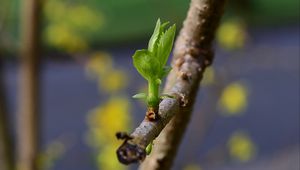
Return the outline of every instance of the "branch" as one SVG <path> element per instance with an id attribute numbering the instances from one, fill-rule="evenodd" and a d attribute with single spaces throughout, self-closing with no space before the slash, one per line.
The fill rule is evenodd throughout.
<path id="1" fill-rule="evenodd" d="M 204 70 L 207 64 L 211 64 L 214 55 L 206 55 L 208 54 L 212 54 L 212 43 L 217 26 L 222 15 L 225 2 L 225 0 L 192 0 L 188 14 L 175 47 L 174 55 L 177 59 L 184 58 L 191 54 L 191 55 L 195 52 L 209 52 L 207 53 L 198 53 L 197 57 Z M 181 109 L 161 133 L 159 137 L 155 140 L 153 153 L 146 159 L 140 167 L 143 170 L 151 170 L 170 169 L 185 130 L 191 116 L 193 104 L 191 104 L 189 108 Z M 190 54 L 181 54 L 181 51 L 184 51 L 189 48 Z M 192 93 L 191 100 L 194 101 L 196 93 Z M 197 92 L 199 82 L 198 81 L 195 86 Z M 199 75 L 199 81 L 202 78 L 203 72 Z"/>
<path id="2" fill-rule="evenodd" d="M 150 120 L 146 117 L 142 122 L 128 138 L 126 138 L 124 142 L 117 151 L 119 161 L 125 164 L 128 164 L 144 160 L 146 156 L 145 150 L 146 146 L 158 136 L 173 117 L 175 116 L 182 119 L 180 125 L 175 128 L 170 129 L 171 133 L 179 134 L 177 140 L 160 137 L 159 138 L 164 140 L 163 142 L 170 145 L 167 147 L 173 148 L 173 152 L 176 153 L 176 149 L 192 111 L 193 105 L 198 88 L 199 83 L 202 78 L 205 68 L 211 64 L 213 59 L 213 54 L 211 47 L 217 25 L 223 12 L 224 0 L 192 0 L 188 14 L 183 27 L 177 40 L 175 46 L 173 60 L 172 59 L 173 70 L 168 77 L 164 92 L 171 95 L 175 96 L 174 100 L 170 98 L 162 100 L 159 106 L 159 118 L 155 120 Z M 163 157 L 160 157 L 154 160 L 154 164 L 160 165 L 165 162 L 167 157 L 163 155 Z M 175 154 L 168 156 L 171 158 L 168 164 L 172 165 L 171 163 Z M 142 168 L 147 166 L 142 166 L 141 169 L 155 169 L 150 167 Z M 172 120 L 172 122 L 178 120 L 177 118 Z M 144 165 L 147 165 L 148 160 Z"/>
<path id="3" fill-rule="evenodd" d="M 39 66 L 40 62 L 40 32 L 39 25 L 40 27 L 41 6 L 42 0 L 24 0 L 22 6 L 21 4 L 22 9 L 21 14 L 22 14 L 21 35 L 22 36 L 20 72 L 20 84 L 19 88 L 20 90 L 18 117 L 18 131 L 17 150 L 18 154 L 17 161 L 17 170 L 37 170 L 38 168 L 37 160 L 38 156 L 40 140 L 40 128 L 39 124 L 40 122 L 39 109 L 40 100 L 39 96 L 40 82 L 39 80 L 40 72 Z"/>
<path id="4" fill-rule="evenodd" d="M 160 134 L 154 141 L 154 145 L 153 149 L 151 153 L 140 166 L 139 170 L 160 170 L 171 169 L 172 164 L 177 153 L 178 148 L 192 112 L 182 111 L 174 117 L 167 125 Z M 196 117 L 193 117 L 193 121 L 195 118 L 197 122 L 197 127 L 198 128 L 194 127 L 195 131 L 193 133 L 193 139 L 197 138 L 198 144 L 202 142 L 205 136 L 211 127 L 213 123 L 217 116 L 216 111 L 217 100 L 218 100 L 224 87 L 224 75 L 220 76 L 216 75 L 216 82 L 212 85 L 210 85 L 208 95 L 206 99 L 205 107 L 202 107 L 200 113 L 197 113 Z M 194 149 L 192 145 L 187 147 Z"/>

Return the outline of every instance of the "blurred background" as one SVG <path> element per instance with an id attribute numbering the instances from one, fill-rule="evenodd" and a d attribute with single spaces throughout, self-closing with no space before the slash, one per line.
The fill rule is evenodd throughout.
<path id="1" fill-rule="evenodd" d="M 40 92 L 39 113 L 41 147 L 39 153 L 39 166 L 44 170 L 124 170 L 136 169 L 138 165 L 124 166 L 118 163 L 115 152 L 120 143 L 114 136 L 117 131 L 131 131 L 144 118 L 145 104 L 130 97 L 135 94 L 146 90 L 146 83 L 133 67 L 131 57 L 135 50 L 147 47 L 147 42 L 153 31 L 157 18 L 176 24 L 179 31 L 189 6 L 189 0 L 108 0 L 104 1 L 92 0 L 44 0 L 40 13 L 40 49 L 35 49 L 41 52 L 39 66 L 41 88 Z M 214 65 L 206 71 L 189 126 L 179 150 L 173 169 L 182 170 L 299 170 L 299 17 L 299 1 L 295 0 L 231 0 L 227 5 L 225 15 L 217 32 L 215 47 L 216 52 Z M 0 0 L 0 28 L 1 90 L 0 106 L 5 116 L 1 116 L 0 125 L 8 124 L 9 130 L 12 134 L 13 149 L 17 142 L 16 132 L 21 84 L 20 80 L 21 32 L 21 22 L 25 22 L 20 11 L 24 7 L 20 0 Z M 0 160 L 5 158 L 0 154 Z M 3 136 L 0 140 L 5 141 Z"/>

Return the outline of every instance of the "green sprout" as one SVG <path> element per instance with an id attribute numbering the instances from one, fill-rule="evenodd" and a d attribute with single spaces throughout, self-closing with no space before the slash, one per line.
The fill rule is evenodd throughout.
<path id="1" fill-rule="evenodd" d="M 158 19 L 153 33 L 149 41 L 148 49 L 137 50 L 133 56 L 133 63 L 138 72 L 148 81 L 148 94 L 142 93 L 137 94 L 132 97 L 135 98 L 145 99 L 147 103 L 148 110 L 152 110 L 156 113 L 158 110 L 160 99 L 162 97 L 159 93 L 159 87 L 163 78 L 170 72 L 171 68 L 170 66 L 166 66 L 167 61 L 169 56 L 172 49 L 174 39 L 176 30 L 175 24 L 166 29 L 164 28 L 170 23 L 168 22 L 161 24 L 160 19 Z"/>
<path id="2" fill-rule="evenodd" d="M 133 63 L 138 72 L 148 81 L 148 94 L 142 93 L 137 94 L 132 97 L 134 98 L 138 98 L 146 100 L 148 109 L 147 116 L 150 113 L 154 113 L 154 120 L 158 111 L 160 99 L 169 96 L 167 95 L 159 95 L 159 87 L 163 78 L 170 72 L 171 68 L 170 66 L 166 66 L 168 58 L 172 49 L 174 39 L 176 30 L 175 24 L 171 26 L 165 30 L 165 27 L 170 23 L 168 22 L 161 24 L 160 19 L 158 19 L 153 33 L 149 41 L 148 49 L 137 50 L 133 56 Z M 146 148 L 147 155 L 149 155 L 152 149 L 153 141 L 151 141 Z"/>
<path id="3" fill-rule="evenodd" d="M 153 144 L 153 141 L 151 141 L 147 146 L 145 150 L 147 155 L 149 155 L 151 153 Z"/>

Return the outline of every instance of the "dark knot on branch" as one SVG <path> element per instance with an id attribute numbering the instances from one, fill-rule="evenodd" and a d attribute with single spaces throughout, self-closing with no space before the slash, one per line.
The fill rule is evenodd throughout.
<path id="1" fill-rule="evenodd" d="M 130 143 L 130 141 L 129 140 L 125 140 L 123 144 L 119 147 L 117 151 L 117 155 L 119 162 L 120 162 L 127 165 L 132 163 L 136 163 L 145 159 L 146 155 L 145 148 L 137 145 L 137 144 Z"/>
<path id="2" fill-rule="evenodd" d="M 117 138 L 123 140 L 124 140 L 123 144 L 119 147 L 117 151 L 117 155 L 119 162 L 120 162 L 127 165 L 132 163 L 136 163 L 145 159 L 146 155 L 145 147 L 139 146 L 138 144 L 134 144 L 131 140 L 135 139 L 129 135 L 125 132 L 117 132 L 116 135 Z"/>

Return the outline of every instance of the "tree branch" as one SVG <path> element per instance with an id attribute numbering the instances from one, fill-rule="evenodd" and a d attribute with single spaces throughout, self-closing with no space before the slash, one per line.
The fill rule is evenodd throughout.
<path id="1" fill-rule="evenodd" d="M 38 170 L 37 159 L 39 151 L 40 137 L 40 125 L 39 127 L 40 119 L 39 108 L 40 100 L 39 95 L 40 83 L 39 79 L 40 73 L 40 32 L 39 28 L 40 28 L 41 5 L 42 1 L 40 0 L 24 0 L 21 6 L 22 10 L 21 15 L 22 13 L 21 35 L 22 41 L 21 48 L 20 79 L 20 89 L 18 123 L 18 140 L 17 147 L 18 155 L 17 170 Z"/>
<path id="2" fill-rule="evenodd" d="M 192 111 L 193 105 L 200 81 L 207 66 L 211 65 L 213 58 L 213 53 L 211 49 L 212 43 L 216 29 L 222 14 L 225 0 L 192 0 L 190 6 L 189 12 L 175 45 L 172 63 L 173 69 L 168 77 L 164 92 L 171 95 L 175 96 L 174 100 L 170 98 L 162 100 L 159 106 L 159 119 L 152 121 L 146 118 L 141 123 L 129 137 L 124 142 L 117 151 L 119 161 L 125 164 L 133 163 L 144 160 L 146 156 L 145 151 L 146 146 L 153 140 L 163 131 L 159 138 L 159 143 L 154 147 L 160 147 L 157 145 L 162 145 L 161 149 L 167 149 L 168 152 L 164 151 L 156 154 L 152 153 L 155 159 L 148 159 L 141 167 L 141 169 L 156 169 L 157 166 L 163 169 L 170 169 L 171 164 L 174 157 L 181 138 Z M 163 129 L 167 124 L 167 128 Z"/>

